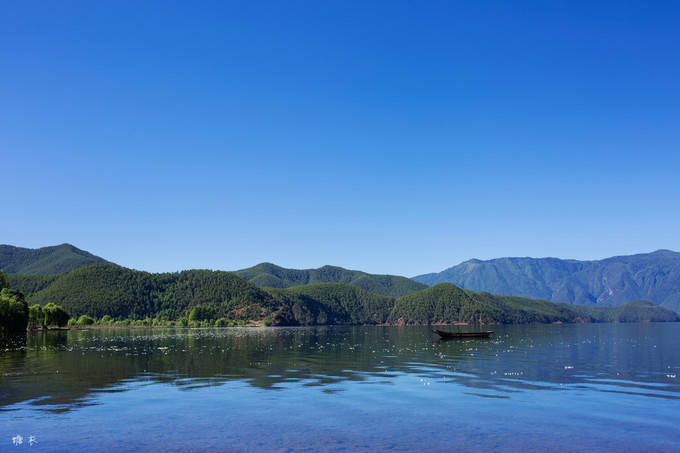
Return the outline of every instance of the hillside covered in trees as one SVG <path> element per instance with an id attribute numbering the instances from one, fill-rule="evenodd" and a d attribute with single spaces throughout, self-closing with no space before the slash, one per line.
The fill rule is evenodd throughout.
<path id="1" fill-rule="evenodd" d="M 324 266 L 320 268 L 303 270 L 283 268 L 270 263 L 262 263 L 255 266 L 234 272 L 240 277 L 260 287 L 283 288 L 302 285 L 325 283 L 339 283 L 351 285 L 383 296 L 398 297 L 425 289 L 428 286 L 408 278 L 399 276 L 370 274 L 360 271 L 350 270 L 334 266 Z"/>
<path id="2" fill-rule="evenodd" d="M 267 289 L 280 303 L 281 308 L 272 314 L 269 324 L 278 325 L 311 325 L 340 324 L 349 325 L 372 324 L 385 324 L 395 303 L 393 298 L 369 292 L 350 285 L 338 283 L 322 283 L 292 287 L 284 289 Z"/>
<path id="3" fill-rule="evenodd" d="M 252 319 L 261 319 L 264 313 L 270 312 L 276 305 L 270 294 L 229 272 L 193 270 L 176 273 L 163 273 L 155 274 L 133 270 L 112 264 L 93 264 L 59 275 L 32 276 L 8 275 L 11 287 L 26 293 L 31 304 L 53 302 L 63 306 L 73 316 L 87 315 L 99 318 L 106 315 L 120 319 L 140 319 L 158 316 L 170 320 L 179 318 L 196 306 L 212 306 L 219 317 L 241 317 L 248 316 Z"/>
<path id="4" fill-rule="evenodd" d="M 636 321 L 678 321 L 678 316 L 674 312 L 648 303 L 638 302 L 621 307 L 581 307 L 567 304 L 467 291 L 447 283 L 437 285 L 397 298 L 381 295 L 346 283 L 323 283 L 293 286 L 286 288 L 261 288 L 229 272 L 202 270 L 155 274 L 133 270 L 110 264 L 92 264 L 63 274 L 39 275 L 7 275 L 10 288 L 25 293 L 28 304 L 58 303 L 76 319 L 85 315 L 93 318 L 134 319 L 153 318 L 170 322 L 189 319 L 209 325 L 232 320 L 261 322 L 272 325 L 363 324 L 493 323 Z"/>
<path id="5" fill-rule="evenodd" d="M 477 293 L 459 288 L 449 283 L 441 283 L 420 292 L 397 299 L 389 318 L 390 323 L 404 324 L 449 323 L 453 320 L 469 323 L 515 324 L 540 323 L 626 322 L 645 321 L 676 321 L 680 319 L 674 311 L 646 302 L 634 302 L 615 307 L 590 307 L 510 296 L 499 296 L 484 292 Z"/>
<path id="6" fill-rule="evenodd" d="M 68 244 L 33 249 L 17 247 L 9 245 L 0 245 L 0 270 L 6 273 L 35 274 L 48 274 L 66 272 L 88 264 L 99 263 L 106 263 L 106 260 Z"/>

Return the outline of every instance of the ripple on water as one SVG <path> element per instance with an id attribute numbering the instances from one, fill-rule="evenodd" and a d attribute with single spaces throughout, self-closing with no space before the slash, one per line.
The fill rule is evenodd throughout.
<path id="1" fill-rule="evenodd" d="M 680 398 L 680 352 L 675 345 L 680 329 L 675 325 L 499 326 L 492 340 L 437 341 L 427 328 L 345 327 L 307 328 L 240 328 L 187 330 L 175 329 L 140 331 L 101 330 L 42 333 L 4 344 L 0 352 L 0 418 L 14 429 L 26 426 L 33 410 L 56 417 L 69 413 L 104 419 L 95 408 L 120 414 L 121 420 L 136 420 L 141 432 L 154 432 L 148 423 L 155 417 L 180 432 L 169 413 L 196 430 L 216 430 L 221 420 L 231 420 L 241 431 L 222 426 L 236 441 L 252 434 L 262 414 L 282 429 L 303 427 L 323 438 L 332 432 L 347 439 L 346 448 L 352 450 L 359 445 L 351 439 L 368 439 L 366 446 L 385 445 L 390 434 L 445 447 L 445 433 L 459 433 L 461 445 L 473 446 L 465 429 L 480 436 L 512 442 L 510 435 L 540 440 L 559 429 L 591 439 L 596 450 L 616 450 L 616 445 L 599 443 L 597 429 L 628 440 L 628 447 L 643 439 L 663 452 L 673 437 L 679 438 L 680 414 L 674 408 Z M 522 426 L 547 427 L 530 437 Z M 271 448 L 278 435 L 270 433 L 262 448 Z M 558 428 L 548 429 L 549 420 L 567 420 Z M 306 438 L 313 450 L 323 449 L 318 440 Z M 498 437 L 498 422 L 511 434 Z M 343 421 L 329 432 L 328 420 Z M 369 425 L 379 430 L 366 438 Z M 145 416 L 137 421 L 131 407 Z M 478 446 L 495 447 L 482 441 Z M 184 416 L 193 412 L 196 420 Z M 168 436 L 182 444 L 171 432 Z"/>

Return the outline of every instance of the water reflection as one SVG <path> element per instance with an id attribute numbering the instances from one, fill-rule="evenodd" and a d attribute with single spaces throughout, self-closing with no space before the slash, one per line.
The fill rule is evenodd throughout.
<path id="1" fill-rule="evenodd" d="M 678 324 L 601 324 L 597 325 L 531 326 L 498 327 L 492 339 L 440 341 L 425 327 L 236 328 L 204 330 L 107 330 L 40 332 L 17 338 L 2 339 L 0 350 L 0 410 L 11 410 L 16 403 L 26 402 L 35 407 L 53 411 L 65 411 L 95 403 L 97 393 L 125 391 L 132 383 L 168 383 L 187 391 L 239 380 L 259 389 L 281 391 L 293 385 L 316 387 L 327 393 L 340 393 L 351 383 L 391 386 L 397 377 L 409 374 L 417 376 L 424 385 L 453 383 L 464 386 L 464 393 L 484 398 L 512 398 L 517 392 L 558 390 L 616 392 L 657 398 L 680 399 L 680 389 L 677 378 L 680 365 L 680 352 L 674 345 L 680 333 Z"/>

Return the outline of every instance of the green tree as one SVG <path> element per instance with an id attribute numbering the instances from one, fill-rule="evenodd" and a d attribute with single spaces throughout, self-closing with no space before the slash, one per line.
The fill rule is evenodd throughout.
<path id="1" fill-rule="evenodd" d="M 76 322 L 77 325 L 91 325 L 95 323 L 94 319 L 86 315 L 81 315 Z"/>
<path id="2" fill-rule="evenodd" d="M 28 317 L 28 306 L 22 293 L 5 288 L 0 290 L 0 329 L 9 332 L 19 332 L 27 329 Z"/>
<path id="3" fill-rule="evenodd" d="M 45 325 L 50 326 L 50 325 L 62 327 L 68 323 L 70 316 L 62 307 L 53 303 L 49 303 L 43 307 L 43 311 L 45 314 Z"/>
<path id="4" fill-rule="evenodd" d="M 28 318 L 28 323 L 29 327 L 43 327 L 45 323 L 45 315 L 42 308 L 39 304 L 35 304 L 29 307 Z"/>
<path id="5" fill-rule="evenodd" d="M 189 321 L 205 321 L 214 319 L 216 314 L 216 310 L 214 307 L 204 306 L 195 306 L 191 311 L 188 317 Z"/>

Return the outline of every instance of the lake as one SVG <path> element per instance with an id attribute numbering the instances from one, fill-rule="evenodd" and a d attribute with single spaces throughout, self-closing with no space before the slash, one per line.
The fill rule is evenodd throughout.
<path id="1" fill-rule="evenodd" d="M 606 452 L 680 451 L 680 323 L 496 326 L 492 339 L 438 341 L 427 327 L 358 327 L 92 330 L 39 333 L 0 341 L 0 451 L 311 451 L 543 451 Z"/>

